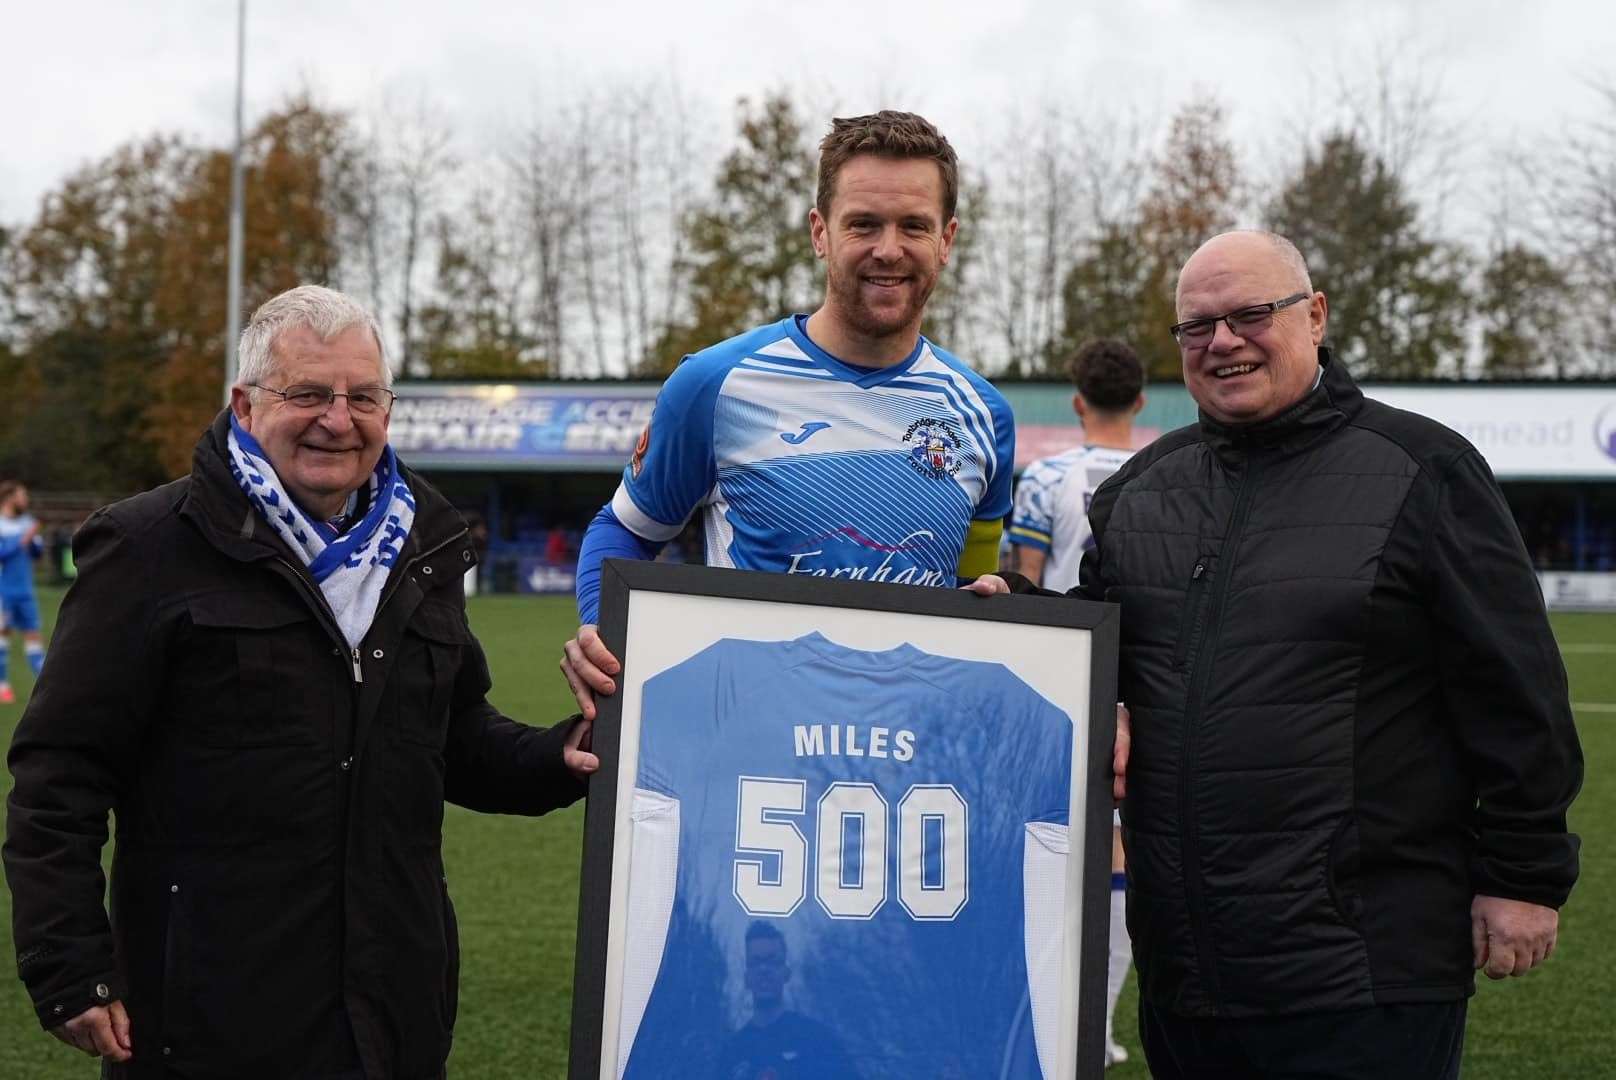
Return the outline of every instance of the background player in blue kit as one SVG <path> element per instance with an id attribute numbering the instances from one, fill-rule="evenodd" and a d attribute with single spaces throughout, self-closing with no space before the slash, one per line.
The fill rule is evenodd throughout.
<path id="1" fill-rule="evenodd" d="M 708 564 L 828 577 L 945 586 L 994 570 L 1003 520 L 1010 511 L 1014 445 L 1012 413 L 1004 398 L 976 373 L 919 333 L 925 305 L 949 256 L 956 232 L 957 162 L 952 147 L 929 122 L 912 113 L 887 111 L 834 122 L 821 147 L 818 192 L 808 221 L 815 253 L 826 264 L 826 299 L 814 314 L 789 316 L 687 357 L 662 387 L 653 416 L 613 498 L 590 525 L 581 549 L 576 583 L 581 630 L 566 646 L 562 667 L 586 717 L 594 717 L 593 693 L 611 693 L 619 666 L 595 633 L 601 561 L 608 557 L 650 559 L 700 511 Z"/>
<path id="2" fill-rule="evenodd" d="M 1083 552 L 1094 545 L 1087 515 L 1095 490 L 1133 455 L 1134 418 L 1144 405 L 1144 370 L 1136 352 L 1118 339 L 1095 339 L 1084 344 L 1071 359 L 1071 376 L 1076 389 L 1072 404 L 1084 427 L 1083 443 L 1064 452 L 1032 462 L 1024 471 L 1017 489 L 1008 538 L 1017 557 L 1014 568 L 1036 585 L 1062 593 L 1077 585 Z M 1119 817 L 1113 827 L 1111 916 L 1106 1023 L 1106 1064 L 1127 1061 L 1126 1050 L 1113 1039 L 1113 1016 L 1131 961 L 1131 949 L 1125 922 L 1125 866 Z"/>
<path id="3" fill-rule="evenodd" d="M 28 664 L 36 677 L 41 671 L 44 659 L 41 623 L 35 594 L 32 563 L 44 553 L 38 523 L 30 513 L 27 487 L 18 482 L 8 481 L 0 485 L 0 705 L 15 702 L 15 694 L 9 682 L 9 643 L 11 633 L 21 633 Z"/>

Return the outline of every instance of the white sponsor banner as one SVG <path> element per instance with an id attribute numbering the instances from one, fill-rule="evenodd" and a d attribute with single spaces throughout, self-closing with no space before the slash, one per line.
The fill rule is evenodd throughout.
<path id="1" fill-rule="evenodd" d="M 1544 388 L 1467 386 L 1453 387 L 1367 386 L 1363 387 L 1364 396 L 1431 418 L 1460 433 L 1478 448 L 1497 477 L 1580 478 L 1616 479 L 1616 386 Z"/>
<path id="2" fill-rule="evenodd" d="M 1616 611 L 1616 573 L 1539 572 L 1539 578 L 1547 607 L 1551 610 L 1564 611 Z"/>

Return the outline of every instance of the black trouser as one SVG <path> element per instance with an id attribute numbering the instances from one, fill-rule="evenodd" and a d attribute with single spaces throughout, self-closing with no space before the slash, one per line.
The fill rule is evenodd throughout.
<path id="1" fill-rule="evenodd" d="M 1458 1080 L 1461 1060 L 1466 1010 L 1466 1001 L 1377 1006 L 1353 1010 L 1250 1019 L 1190 1018 L 1161 1011 L 1140 999 L 1140 1036 L 1153 1080 Z"/>

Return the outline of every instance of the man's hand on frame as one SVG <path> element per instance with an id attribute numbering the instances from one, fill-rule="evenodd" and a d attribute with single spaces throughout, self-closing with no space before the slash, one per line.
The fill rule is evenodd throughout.
<path id="1" fill-rule="evenodd" d="M 600 639 L 595 624 L 582 624 L 574 637 L 565 643 L 560 668 L 575 696 L 581 713 L 586 721 L 593 721 L 596 716 L 595 695 L 611 695 L 617 689 L 612 677 L 621 670 L 619 663 Z"/>
<path id="2" fill-rule="evenodd" d="M 585 780 L 599 769 L 599 758 L 591 752 L 592 727 L 593 721 L 580 717 L 575 720 L 567 736 L 563 751 L 564 765 L 580 780 Z"/>

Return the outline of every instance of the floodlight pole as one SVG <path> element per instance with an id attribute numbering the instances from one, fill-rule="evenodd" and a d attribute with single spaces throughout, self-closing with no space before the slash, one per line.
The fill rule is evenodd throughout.
<path id="1" fill-rule="evenodd" d="M 234 147 L 232 155 L 228 263 L 228 284 L 225 381 L 223 394 L 225 405 L 229 405 L 231 388 L 235 381 L 238 369 L 238 350 L 240 333 L 244 230 L 242 143 L 242 119 L 243 113 L 246 0 L 238 0 L 238 36 Z"/>

